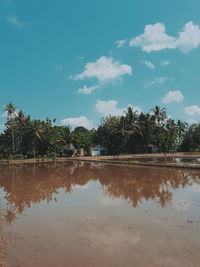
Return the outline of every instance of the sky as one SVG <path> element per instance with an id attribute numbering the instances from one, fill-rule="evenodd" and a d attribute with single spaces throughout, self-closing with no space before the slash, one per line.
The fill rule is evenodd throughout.
<path id="1" fill-rule="evenodd" d="M 57 125 L 83 126 L 89 128 L 97 127 L 101 118 L 109 114 L 118 116 L 123 114 L 124 110 L 129 106 L 138 111 L 148 112 L 156 105 L 164 107 L 172 118 L 184 120 L 190 123 L 200 122 L 200 63 L 200 0 L 170 0 L 166 1 L 156 0 L 25 0 L 0 0 L 0 31 L 1 35 L 0 46 L 0 127 L 2 131 L 5 118 L 2 108 L 11 100 L 17 107 L 34 118 L 44 119 L 48 117 L 56 120 Z"/>

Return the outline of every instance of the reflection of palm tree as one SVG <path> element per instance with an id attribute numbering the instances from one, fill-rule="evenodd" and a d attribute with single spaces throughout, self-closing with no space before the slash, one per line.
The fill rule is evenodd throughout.
<path id="1" fill-rule="evenodd" d="M 0 267 L 4 267 L 5 265 L 5 258 L 6 244 L 6 240 L 4 239 L 3 226 L 3 222 L 1 217 L 0 220 Z"/>
<path id="2" fill-rule="evenodd" d="M 164 169 L 132 168 L 126 168 L 115 165 L 103 165 L 100 169 L 91 164 L 84 164 L 84 168 L 77 164 L 70 162 L 64 163 L 55 163 L 53 164 L 47 163 L 31 165 L 22 166 L 0 166 L 0 187 L 4 189 L 5 193 L 5 199 L 9 206 L 5 219 L 10 223 L 14 220 L 17 213 L 22 213 L 26 207 L 30 207 L 34 203 L 38 203 L 45 200 L 49 202 L 55 201 L 55 195 L 59 194 L 60 188 L 64 189 L 66 193 L 73 193 L 73 188 L 77 185 L 82 186 L 87 184 L 91 180 L 100 182 L 103 187 L 103 190 L 106 196 L 114 198 L 122 198 L 130 201 L 133 207 L 137 207 L 142 201 L 154 200 L 159 202 L 163 208 L 171 199 L 172 195 L 171 189 L 176 189 L 180 187 L 184 187 L 196 183 L 200 184 L 200 176 L 198 171 L 183 170 L 171 169 L 172 170 Z M 73 167 L 73 173 L 70 171 Z"/>
<path id="3" fill-rule="evenodd" d="M 6 222 L 10 224 L 14 221 L 16 217 L 16 213 L 10 209 L 13 209 L 12 208 L 12 206 L 9 207 L 11 208 L 7 210 L 7 212 L 5 216 L 5 218 Z"/>

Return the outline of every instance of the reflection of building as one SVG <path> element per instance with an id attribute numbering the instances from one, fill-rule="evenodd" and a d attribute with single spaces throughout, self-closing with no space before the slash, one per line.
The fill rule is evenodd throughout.
<path id="1" fill-rule="evenodd" d="M 108 152 L 107 148 L 106 148 L 103 146 L 99 144 L 98 145 L 96 144 L 92 144 L 92 146 L 91 144 L 89 148 L 90 154 L 91 156 L 95 156 L 106 155 L 108 154 Z"/>

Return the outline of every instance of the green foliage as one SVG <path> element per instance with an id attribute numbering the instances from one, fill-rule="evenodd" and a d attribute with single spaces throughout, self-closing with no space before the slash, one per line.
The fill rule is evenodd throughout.
<path id="1" fill-rule="evenodd" d="M 188 130 L 188 124 L 179 120 L 177 122 L 173 120 L 168 117 L 165 109 L 157 106 L 149 113 L 141 113 L 139 114 L 133 111 L 133 110 L 130 106 L 123 116 L 118 117 L 110 116 L 103 118 L 96 132 L 95 137 L 95 142 L 102 144 L 108 148 L 110 154 L 131 153 L 145 153 L 152 152 L 152 146 L 156 152 L 180 151 L 183 149 L 182 144 Z M 195 142 L 193 149 L 197 148 L 197 136 L 195 140 L 195 138 L 198 134 L 194 135 L 190 138 Z"/>
<path id="2" fill-rule="evenodd" d="M 195 151 L 200 151 L 200 124 L 192 124 L 189 128 L 184 137 L 182 142 L 181 147 L 182 151 L 186 152 Z"/>
<path id="3" fill-rule="evenodd" d="M 53 120 L 46 118 L 46 120 L 33 119 L 29 116 L 25 115 L 23 111 L 17 111 L 15 105 L 10 102 L 6 105 L 5 112 L 6 110 L 7 119 L 4 132 L 0 134 L 0 159 L 18 159 L 38 157 L 38 158 L 49 157 L 53 158 L 65 155 L 69 156 L 73 154 L 72 146 L 78 150 L 84 149 L 85 153 L 89 153 L 89 146 L 94 143 L 104 145 L 108 150 L 109 154 L 132 153 L 144 153 L 151 152 L 152 146 L 156 152 L 183 151 L 193 151 L 200 150 L 200 124 L 194 124 L 189 127 L 188 124 L 179 120 L 175 121 L 168 117 L 165 109 L 157 106 L 148 113 L 143 113 L 138 114 L 130 106 L 123 115 L 118 117 L 114 116 L 108 116 L 101 119 L 100 124 L 96 129 L 89 130 L 84 127 L 77 127 L 72 131 L 70 126 L 54 126 L 55 119 Z"/>
<path id="4" fill-rule="evenodd" d="M 72 133 L 72 142 L 73 144 L 78 150 L 82 148 L 86 151 L 87 151 L 90 144 L 92 144 L 93 138 L 93 137 L 95 130 L 88 130 L 84 127 L 80 126 L 82 127 L 76 127 Z"/>

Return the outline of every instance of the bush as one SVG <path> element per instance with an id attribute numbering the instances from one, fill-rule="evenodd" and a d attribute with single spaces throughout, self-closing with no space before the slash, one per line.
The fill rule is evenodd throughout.
<path id="1" fill-rule="evenodd" d="M 55 158 L 59 155 L 58 154 L 54 152 L 50 152 L 43 157 L 45 158 Z"/>
<path id="2" fill-rule="evenodd" d="M 21 160 L 25 158 L 24 157 L 23 154 L 16 154 L 16 156 L 15 154 L 13 158 L 17 160 Z"/>
<path id="3" fill-rule="evenodd" d="M 11 153 L 9 156 L 9 160 L 13 160 L 14 158 L 14 157 Z"/>

